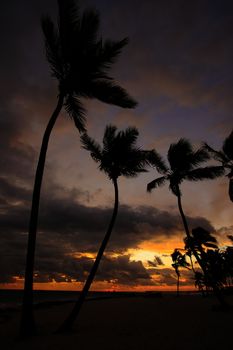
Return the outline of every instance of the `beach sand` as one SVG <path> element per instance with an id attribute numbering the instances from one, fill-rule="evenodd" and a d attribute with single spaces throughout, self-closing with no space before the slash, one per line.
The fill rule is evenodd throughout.
<path id="1" fill-rule="evenodd" d="M 67 304 L 46 306 L 36 309 L 35 314 L 39 332 L 37 336 L 24 340 L 17 339 L 19 324 L 19 312 L 6 312 L 0 315 L 0 325 L 1 349 L 8 350 L 16 349 L 33 350 L 74 350 L 91 350 L 95 349 L 110 350 L 142 350 L 146 349 L 167 350 L 183 350 L 213 350 L 217 349 L 226 350 L 233 348 L 233 314 L 232 309 L 227 312 L 213 310 L 212 306 L 218 304 L 213 297 L 203 298 L 199 295 L 183 295 L 178 298 L 174 295 L 162 295 L 162 297 L 126 297 L 87 301 L 85 303 L 72 333 L 60 335 L 53 333 L 72 307 L 72 303 Z M 233 305 L 233 297 L 229 297 L 232 305 Z"/>

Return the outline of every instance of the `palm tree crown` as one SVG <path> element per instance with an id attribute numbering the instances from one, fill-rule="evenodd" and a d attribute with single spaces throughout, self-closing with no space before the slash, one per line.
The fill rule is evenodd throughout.
<path id="1" fill-rule="evenodd" d="M 105 172 L 111 180 L 116 179 L 120 176 L 131 177 L 135 177 L 139 173 L 147 171 L 146 166 L 153 164 L 157 169 L 161 169 L 161 158 L 155 150 L 148 151 L 142 150 L 135 145 L 138 137 L 138 130 L 133 127 L 129 127 L 124 131 L 117 132 L 117 127 L 110 125 L 108 125 L 105 130 L 103 140 L 103 145 L 102 147 L 93 139 L 86 134 L 86 133 L 81 136 L 81 141 L 84 149 L 90 151 L 92 157 L 99 165 L 99 169 Z"/>
<path id="2" fill-rule="evenodd" d="M 96 98 L 104 102 L 120 106 L 126 108 L 131 108 L 135 107 L 136 103 L 127 93 L 126 91 L 114 82 L 113 78 L 109 76 L 108 71 L 120 53 L 122 48 L 127 44 L 128 39 L 126 38 L 120 41 L 103 40 L 98 38 L 99 22 L 99 14 L 94 10 L 85 10 L 81 16 L 79 9 L 74 0 L 58 0 L 59 11 L 57 28 L 49 16 L 42 17 L 42 28 L 44 34 L 47 58 L 49 62 L 52 74 L 59 82 L 59 92 L 64 98 L 64 105 L 68 113 L 74 121 L 77 127 L 81 132 L 85 131 L 85 110 L 80 100 L 80 97 L 91 98 Z"/>
<path id="3" fill-rule="evenodd" d="M 180 188 L 180 184 L 185 180 L 196 181 L 206 179 L 213 179 L 223 174 L 224 170 L 222 166 L 212 166 L 200 167 L 198 166 L 207 161 L 210 158 L 208 152 L 204 148 L 200 148 L 195 151 L 192 146 L 188 139 L 181 138 L 178 142 L 170 145 L 167 156 L 170 168 L 164 164 L 164 168 L 160 168 L 159 172 L 164 175 L 150 182 L 147 186 L 147 190 L 150 191 L 154 188 L 164 185 L 166 181 L 169 181 L 169 187 L 173 194 L 177 196 L 181 195 Z"/>
<path id="4" fill-rule="evenodd" d="M 229 178 L 229 196 L 232 202 L 233 202 L 233 130 L 232 130 L 228 137 L 224 140 L 223 145 L 221 150 L 217 151 L 215 150 L 206 143 L 204 143 L 204 146 L 206 150 L 210 153 L 212 157 L 221 163 L 224 168 L 228 171 L 227 177 Z"/>

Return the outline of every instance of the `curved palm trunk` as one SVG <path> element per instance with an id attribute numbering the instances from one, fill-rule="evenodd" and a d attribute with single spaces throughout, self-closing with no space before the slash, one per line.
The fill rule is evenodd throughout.
<path id="1" fill-rule="evenodd" d="M 35 253 L 36 239 L 38 219 L 40 196 L 41 187 L 48 144 L 51 132 L 54 126 L 58 116 L 62 108 L 64 99 L 63 95 L 59 95 L 58 102 L 56 107 L 49 121 L 44 134 L 41 146 L 39 158 L 36 171 L 35 178 L 32 200 L 31 213 L 30 215 L 28 241 L 26 261 L 25 276 L 22 310 L 20 329 L 20 336 L 27 336 L 32 335 L 36 333 L 36 329 L 33 312 L 33 279 L 34 263 Z"/>
<path id="2" fill-rule="evenodd" d="M 86 297 L 90 287 L 94 279 L 100 262 L 108 242 L 115 222 L 118 210 L 118 202 L 119 204 L 118 195 L 118 189 L 117 180 L 113 179 L 114 188 L 115 192 L 115 202 L 112 217 L 107 231 L 100 247 L 94 263 L 79 298 L 70 314 L 61 326 L 57 331 L 57 333 L 61 333 L 70 331 L 75 321 L 78 316 L 84 301 Z"/>
<path id="3" fill-rule="evenodd" d="M 183 223 L 187 238 L 190 239 L 191 237 L 187 222 L 186 218 L 184 214 L 181 202 L 181 198 L 180 191 L 178 191 L 177 197 L 178 201 L 178 205 L 180 213 Z M 225 308 L 229 307 L 228 306 L 228 304 L 223 297 L 221 292 L 219 288 L 214 284 L 216 283 L 212 283 L 212 285 L 213 291 L 216 297 L 219 301 L 221 305 Z M 208 276 L 208 272 L 205 265 L 202 260 L 199 256 L 195 249 L 192 247 L 192 243 L 190 247 L 195 257 L 205 276 Z"/>

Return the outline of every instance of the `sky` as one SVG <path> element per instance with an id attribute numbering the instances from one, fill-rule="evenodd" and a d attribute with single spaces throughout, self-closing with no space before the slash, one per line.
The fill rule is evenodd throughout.
<path id="1" fill-rule="evenodd" d="M 87 111 L 87 129 L 89 134 L 100 142 L 106 125 L 113 124 L 122 129 L 135 125 L 139 131 L 138 144 L 145 149 L 155 149 L 165 157 L 170 144 L 176 142 L 182 137 L 188 138 L 198 148 L 204 140 L 215 148 L 220 149 L 224 139 L 232 131 L 233 87 L 233 2 L 225 0 L 169 0 L 117 0 L 79 0 L 80 8 L 95 7 L 100 13 L 100 36 L 117 40 L 129 37 L 129 43 L 123 50 L 111 72 L 117 82 L 126 89 L 138 102 L 138 106 L 130 111 L 96 101 L 83 100 Z M 46 58 L 40 24 L 41 15 L 49 14 L 56 20 L 57 5 L 55 0 L 14 0 L 0 2 L 1 81 L 0 90 L 0 233 L 1 237 L 0 254 L 0 288 L 22 288 L 24 272 L 28 225 L 34 177 L 42 136 L 57 99 L 57 82 L 52 79 Z M 113 185 L 106 176 L 100 172 L 88 153 L 81 148 L 79 134 L 72 121 L 63 110 L 59 117 L 50 140 L 42 189 L 35 266 L 35 288 L 71 290 L 80 289 L 87 275 L 111 217 L 114 198 Z M 174 289 L 176 284 L 176 275 L 171 266 L 170 255 L 174 248 L 182 248 L 184 233 L 175 198 L 166 186 L 151 193 L 146 193 L 146 185 L 159 175 L 153 169 L 133 179 L 119 179 L 120 204 L 117 222 L 93 286 L 93 290 L 141 290 Z M 227 195 L 228 187 L 227 178 L 199 183 L 183 183 L 182 188 L 183 206 L 191 228 L 202 226 L 214 233 L 221 246 L 228 244 L 227 234 L 233 234 L 232 205 Z M 188 272 L 183 270 L 181 281 L 182 288 L 189 288 L 194 283 Z"/>

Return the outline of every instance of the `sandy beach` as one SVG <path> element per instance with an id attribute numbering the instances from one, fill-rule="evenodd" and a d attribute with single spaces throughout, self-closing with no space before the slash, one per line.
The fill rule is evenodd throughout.
<path id="1" fill-rule="evenodd" d="M 208 350 L 221 349 L 231 349 L 232 339 L 233 312 L 213 311 L 213 305 L 218 305 L 214 298 L 203 298 L 199 295 L 185 295 L 178 298 L 174 295 L 162 295 L 162 297 L 126 297 L 86 301 L 74 330 L 71 334 L 59 335 L 53 333 L 69 311 L 73 304 L 51 305 L 38 308 L 35 313 L 39 331 L 38 335 L 26 340 L 17 339 L 19 320 L 19 312 L 15 311 L 1 313 L 0 324 L 1 348 L 5 350 L 18 349 L 52 350 L 73 349 L 85 350 L 94 349 L 113 350 L 117 349 L 122 350 L 130 349 L 134 350 L 153 349 L 165 350 L 170 349 Z M 231 304 L 233 304 L 233 297 L 230 297 Z"/>

